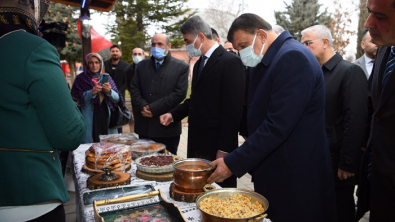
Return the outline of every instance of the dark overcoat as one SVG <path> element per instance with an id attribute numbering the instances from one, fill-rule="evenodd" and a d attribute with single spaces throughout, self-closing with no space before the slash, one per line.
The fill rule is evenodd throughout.
<path id="1" fill-rule="evenodd" d="M 269 218 L 276 222 L 300 221 L 307 222 L 332 222 L 336 220 L 334 184 L 332 173 L 330 154 L 328 147 L 325 130 L 325 99 L 324 78 L 321 68 L 313 54 L 299 42 L 295 41 L 287 30 L 279 35 L 269 48 L 261 62 L 251 72 L 248 96 L 248 132 L 249 136 L 245 143 L 223 159 L 234 175 L 240 177 L 253 169 L 254 190 L 266 197 L 270 204 L 268 212 Z"/>
<path id="2" fill-rule="evenodd" d="M 230 152 L 238 147 L 238 133 L 242 116 L 244 92 L 244 67 L 239 57 L 226 51 L 221 45 L 217 47 L 207 61 L 199 77 L 197 73 L 198 68 L 202 59 L 198 60 L 194 67 L 193 74 L 191 96 L 175 109 L 171 111 L 175 122 L 179 121 L 188 116 L 189 129 L 188 130 L 188 145 L 187 156 L 189 157 L 206 159 L 211 161 L 216 159 L 216 154 L 218 150 Z"/>
<path id="3" fill-rule="evenodd" d="M 386 85 L 382 89 L 382 80 L 388 57 L 390 51 L 390 47 L 379 47 L 374 67 L 372 73 L 371 98 L 373 109 L 373 113 L 370 128 L 370 134 L 368 144 L 368 148 L 365 154 L 363 161 L 359 187 L 358 212 L 359 219 L 364 213 L 370 209 L 370 221 L 374 222 L 378 221 L 383 222 L 395 221 L 395 215 L 393 212 L 395 208 L 395 115 L 395 76 L 393 72 L 388 79 Z M 367 169 L 369 161 L 369 153 L 372 152 L 371 157 L 371 171 L 370 184 L 367 178 Z"/>
<path id="4" fill-rule="evenodd" d="M 155 60 L 154 57 L 147 58 L 139 63 L 132 81 L 131 94 L 131 98 L 135 123 L 135 131 L 137 134 L 149 137 L 173 137 L 181 134 L 181 122 L 172 123 L 168 126 L 163 126 L 160 122 L 159 117 L 177 106 L 185 99 L 188 87 L 188 80 L 189 66 L 183 61 L 172 57 L 170 51 L 159 69 L 156 68 Z M 150 118 L 141 115 L 142 107 L 148 104 L 153 115 L 154 116 Z"/>
<path id="5" fill-rule="evenodd" d="M 362 148 L 365 138 L 365 131 L 368 120 L 368 97 L 367 80 L 364 72 L 359 66 L 344 60 L 340 54 L 336 53 L 333 57 L 323 64 L 322 69 L 324 74 L 326 94 L 325 103 L 326 127 L 327 136 L 331 153 L 334 176 L 336 186 L 354 186 L 358 181 L 356 176 L 340 181 L 337 176 L 338 169 L 353 173 L 359 173 L 360 164 L 362 155 Z"/>
<path id="6" fill-rule="evenodd" d="M 115 83 L 118 89 L 122 94 L 123 96 L 125 95 L 125 91 L 128 87 L 127 86 L 127 80 L 128 72 L 132 72 L 132 68 L 130 64 L 121 59 L 120 60 L 117 66 L 115 72 L 112 68 L 111 62 L 111 58 L 110 60 L 106 60 L 104 63 L 105 68 L 105 72 L 109 74 Z"/>

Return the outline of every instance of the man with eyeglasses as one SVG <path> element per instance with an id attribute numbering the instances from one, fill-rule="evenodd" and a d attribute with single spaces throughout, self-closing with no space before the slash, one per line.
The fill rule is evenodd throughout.
<path id="1" fill-rule="evenodd" d="M 356 173 L 358 172 L 364 138 L 368 115 L 368 105 L 367 80 L 364 71 L 358 66 L 344 60 L 340 54 L 336 53 L 332 47 L 332 37 L 330 31 L 326 26 L 321 25 L 317 25 L 308 28 L 302 31 L 302 43 L 314 54 L 321 66 L 324 74 L 326 95 L 325 108 L 326 131 L 332 158 L 332 164 L 334 175 L 338 222 L 346 222 L 355 221 L 355 204 L 353 196 L 354 188 L 357 183 Z"/>

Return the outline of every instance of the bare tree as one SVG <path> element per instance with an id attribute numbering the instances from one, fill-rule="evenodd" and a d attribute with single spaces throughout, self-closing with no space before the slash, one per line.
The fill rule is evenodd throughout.
<path id="1" fill-rule="evenodd" d="M 366 6 L 366 0 L 360 0 L 359 7 L 359 17 L 358 32 L 357 49 L 356 58 L 358 58 L 364 54 L 364 52 L 362 49 L 360 44 L 362 40 L 361 34 L 364 28 L 364 24 L 369 15 Z"/>
<path id="2" fill-rule="evenodd" d="M 333 47 L 339 54 L 344 55 L 345 55 L 346 51 L 345 49 L 348 45 L 350 42 L 350 36 L 356 34 L 356 32 L 351 30 L 349 24 L 350 26 L 351 20 L 351 15 L 353 11 L 356 11 L 356 6 L 355 8 L 353 7 L 349 8 L 343 7 L 339 0 L 333 0 L 335 11 L 332 18 L 331 27 L 330 27 L 332 35 L 333 41 Z"/>
<path id="3" fill-rule="evenodd" d="M 238 17 L 241 11 L 241 4 L 234 3 L 238 1 L 230 0 L 209 0 L 210 7 L 206 9 L 204 13 L 206 18 L 209 25 L 217 31 L 220 37 L 226 38 L 229 29 L 231 24 L 237 16 Z"/>

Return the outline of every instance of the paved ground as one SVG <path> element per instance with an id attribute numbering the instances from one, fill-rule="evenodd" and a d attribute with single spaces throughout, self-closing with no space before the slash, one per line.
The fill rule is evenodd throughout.
<path id="1" fill-rule="evenodd" d="M 76 198 L 75 196 L 75 192 L 69 192 L 70 197 L 70 201 L 65 204 L 66 217 L 66 221 L 69 222 L 75 222 L 76 220 L 76 206 L 75 202 Z M 178 153 L 181 157 L 186 158 L 187 146 L 187 134 L 188 128 L 186 123 L 182 128 L 182 132 L 180 140 L 179 148 L 178 149 Z M 246 175 L 239 179 L 238 180 L 237 188 L 241 188 L 253 190 L 253 185 L 251 182 L 251 177 L 248 173 Z M 127 125 L 123 127 L 123 132 L 125 133 L 129 133 L 131 128 Z M 244 141 L 245 140 L 241 137 L 239 137 L 239 142 L 241 145 Z"/>

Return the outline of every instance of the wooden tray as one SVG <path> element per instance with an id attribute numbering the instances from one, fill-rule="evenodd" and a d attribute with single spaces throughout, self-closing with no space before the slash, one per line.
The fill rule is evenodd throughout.
<path id="1" fill-rule="evenodd" d="M 141 179 L 160 182 L 172 181 L 173 179 L 173 172 L 164 174 L 151 174 L 139 171 L 138 169 L 136 172 L 136 177 Z"/>
<path id="2" fill-rule="evenodd" d="M 92 176 L 88 178 L 87 183 L 87 187 L 92 190 L 97 189 L 120 186 L 126 185 L 130 184 L 131 180 L 131 174 L 127 173 L 119 172 L 113 172 L 115 171 L 111 172 L 118 175 L 118 177 L 116 180 L 110 181 L 105 181 L 99 180 L 99 177 L 104 174 L 104 172 Z"/>
<path id="3" fill-rule="evenodd" d="M 94 174 L 103 173 L 103 171 L 98 169 L 94 169 L 90 168 L 84 164 L 82 168 L 82 171 L 89 174 L 94 175 Z M 131 169 L 131 164 L 128 164 L 130 165 L 125 168 L 125 171 L 127 171 Z M 112 171 L 116 172 L 122 172 L 121 169 L 122 168 L 119 168 Z"/>

